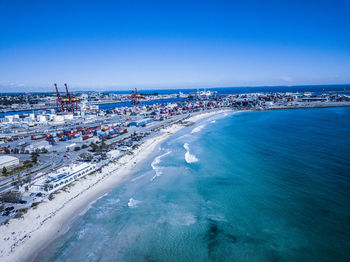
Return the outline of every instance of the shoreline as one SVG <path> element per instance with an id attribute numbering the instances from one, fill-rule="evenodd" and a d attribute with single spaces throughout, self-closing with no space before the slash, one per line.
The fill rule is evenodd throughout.
<path id="1" fill-rule="evenodd" d="M 175 123 L 168 127 L 162 128 L 156 137 L 149 138 L 143 142 L 139 148 L 133 151 L 133 155 L 127 155 L 119 159 L 117 163 L 113 162 L 103 167 L 101 171 L 87 176 L 74 183 L 75 184 L 67 189 L 68 193 L 63 191 L 56 195 L 52 202 L 46 199 L 36 208 L 31 208 L 23 218 L 10 220 L 8 224 L 0 226 L 0 257 L 1 261 L 31 261 L 35 259 L 38 253 L 65 231 L 68 226 L 74 222 L 74 219 L 84 214 L 92 205 L 96 201 L 114 188 L 127 180 L 143 162 L 154 156 L 162 143 L 186 125 Z M 208 112 L 200 112 L 189 117 L 186 121 L 194 122 L 207 117 L 229 111 L 233 111 L 228 109 Z"/>

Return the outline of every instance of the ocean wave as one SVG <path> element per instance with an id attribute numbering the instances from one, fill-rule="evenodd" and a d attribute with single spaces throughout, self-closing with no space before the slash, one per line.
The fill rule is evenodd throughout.
<path id="1" fill-rule="evenodd" d="M 212 120 L 211 123 L 216 123 L 216 120 Z"/>
<path id="2" fill-rule="evenodd" d="M 194 163 L 199 161 L 197 157 L 194 155 L 190 153 L 189 145 L 190 144 L 186 143 L 184 145 L 185 151 L 186 149 L 185 158 L 186 162 L 190 164 L 190 163 Z"/>
<path id="3" fill-rule="evenodd" d="M 204 123 L 203 125 L 200 125 L 194 128 L 191 132 L 192 134 L 195 133 L 199 132 L 205 127 Z"/>
<path id="4" fill-rule="evenodd" d="M 169 151 L 161 155 L 156 157 L 151 164 L 152 169 L 155 171 L 155 174 L 151 180 L 152 181 L 157 177 L 161 175 L 162 175 L 162 170 L 161 172 L 162 167 L 157 166 L 161 163 L 161 159 L 167 155 L 171 153 L 171 151 Z"/>
<path id="5" fill-rule="evenodd" d="M 137 206 L 141 201 L 133 199 L 134 198 L 130 198 L 128 204 L 127 203 L 128 207 L 133 208 L 137 207 Z"/>

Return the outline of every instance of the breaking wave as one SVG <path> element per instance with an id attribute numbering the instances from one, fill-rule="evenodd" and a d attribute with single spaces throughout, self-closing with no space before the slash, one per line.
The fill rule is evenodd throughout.
<path id="1" fill-rule="evenodd" d="M 169 151 L 159 156 L 157 156 L 151 164 L 152 169 L 155 171 L 155 174 L 151 180 L 152 182 L 158 175 L 159 177 L 162 173 L 162 167 L 159 167 L 158 165 L 161 161 L 162 158 L 171 153 L 171 151 Z"/>
<path id="2" fill-rule="evenodd" d="M 190 132 L 193 133 L 191 134 L 196 133 L 202 130 L 205 126 L 206 125 L 200 125 L 196 127 Z"/>
<path id="3" fill-rule="evenodd" d="M 133 208 L 135 208 L 141 201 L 133 199 L 134 198 L 130 198 L 128 203 L 128 207 Z"/>
<path id="4" fill-rule="evenodd" d="M 187 163 L 194 163 L 199 161 L 197 157 L 195 155 L 191 154 L 189 150 L 189 146 L 187 142 L 186 144 L 185 142 L 184 147 L 186 151 L 185 155 L 185 159 Z"/>

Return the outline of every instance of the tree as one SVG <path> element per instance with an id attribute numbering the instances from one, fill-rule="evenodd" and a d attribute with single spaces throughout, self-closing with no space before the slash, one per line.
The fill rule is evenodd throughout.
<path id="1" fill-rule="evenodd" d="M 7 173 L 7 169 L 4 165 L 2 172 L 3 175 L 6 175 Z"/>
<path id="2" fill-rule="evenodd" d="M 100 147 L 100 151 L 102 151 L 105 147 L 106 149 L 106 143 L 105 145 L 104 139 L 102 139 Z"/>
<path id="3" fill-rule="evenodd" d="M 23 163 L 24 166 L 28 168 L 33 166 L 32 162 L 28 160 L 25 160 Z"/>
<path id="4" fill-rule="evenodd" d="M 17 175 L 17 183 L 20 187 L 22 184 L 22 182 L 21 177 L 19 172 Z"/>
<path id="5" fill-rule="evenodd" d="M 40 150 L 42 151 L 40 152 L 44 153 L 48 153 L 48 150 L 45 148 L 44 148 Z"/>
<path id="6" fill-rule="evenodd" d="M 39 154 L 36 152 L 32 152 L 31 155 L 31 159 L 33 163 L 37 163 Z"/>
<path id="7" fill-rule="evenodd" d="M 24 182 L 30 185 L 31 183 L 31 177 L 29 174 L 26 179 L 25 178 Z"/>
<path id="8" fill-rule="evenodd" d="M 96 152 L 98 149 L 98 147 L 93 141 L 90 145 L 92 149 L 93 152 Z"/>
<path id="9" fill-rule="evenodd" d="M 85 161 L 91 161 L 93 159 L 93 155 L 89 153 L 82 153 L 79 155 L 80 159 L 81 159 Z"/>

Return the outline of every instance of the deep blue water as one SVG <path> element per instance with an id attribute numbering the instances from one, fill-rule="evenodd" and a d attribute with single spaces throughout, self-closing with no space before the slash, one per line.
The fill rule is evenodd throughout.
<path id="1" fill-rule="evenodd" d="M 244 93 L 267 92 L 316 92 L 339 91 L 337 92 L 343 91 L 350 92 L 350 84 L 345 84 L 343 85 L 309 85 L 287 86 L 257 86 L 235 87 L 224 87 L 206 88 L 206 90 L 217 91 L 221 94 L 237 94 Z M 197 91 L 197 89 L 155 89 L 153 90 L 139 90 L 140 93 L 147 94 L 159 93 L 160 94 L 173 94 L 174 92 L 193 93 Z M 126 94 L 131 92 L 129 91 L 110 91 L 105 93 L 109 93 Z M 200 90 L 204 90 L 201 87 Z"/>
<path id="2" fill-rule="evenodd" d="M 160 151 L 136 171 L 129 181 L 119 186 L 94 203 L 88 211 L 73 222 L 67 232 L 59 237 L 37 257 L 37 261 L 260 261 L 350 261 L 350 108 L 281 110 L 258 112 L 226 113 L 206 119 L 182 130 L 162 144 Z"/>

